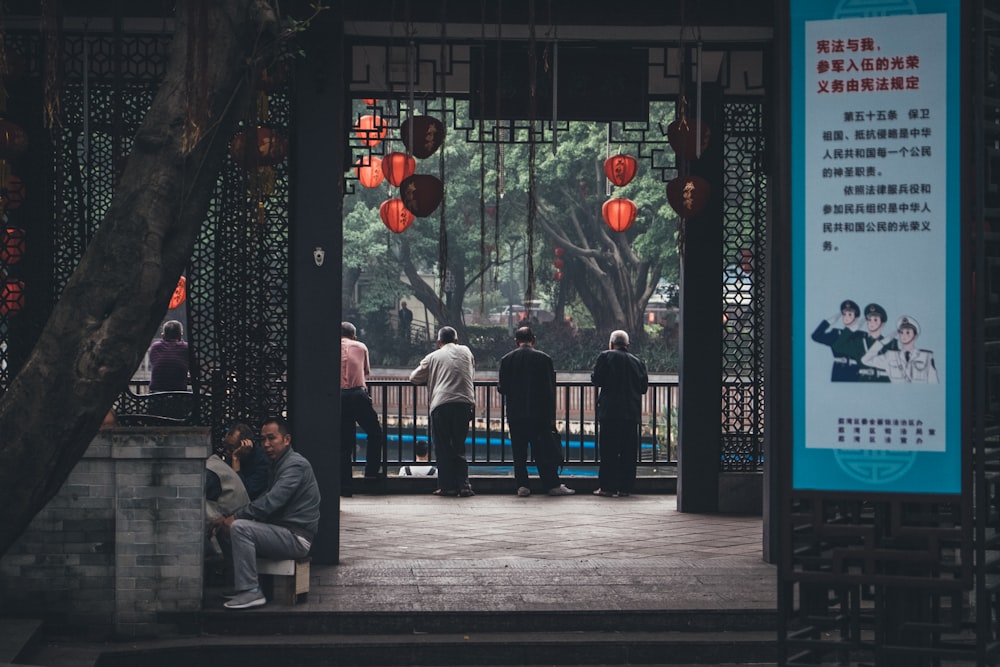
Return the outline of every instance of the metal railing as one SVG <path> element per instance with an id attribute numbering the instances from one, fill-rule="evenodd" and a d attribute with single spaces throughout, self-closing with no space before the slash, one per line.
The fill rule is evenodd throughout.
<path id="1" fill-rule="evenodd" d="M 414 463 L 413 444 L 418 439 L 432 441 L 428 431 L 429 415 L 428 388 L 396 380 L 374 380 L 367 383 L 375 407 L 386 435 L 386 459 L 391 463 Z M 596 444 L 599 430 L 595 412 L 598 389 L 588 382 L 564 382 L 557 382 L 556 426 L 561 438 L 564 465 L 578 468 L 597 467 L 599 462 Z M 474 382 L 476 400 L 475 413 L 467 441 L 467 457 L 471 468 L 486 473 L 490 467 L 511 466 L 511 451 L 505 416 L 505 402 L 497 390 L 497 381 L 479 381 Z M 643 421 L 641 425 L 639 468 L 653 468 L 659 466 L 675 466 L 678 443 L 677 412 L 679 386 L 677 382 L 651 382 L 643 400 Z M 363 441 L 365 433 L 358 432 L 359 441 Z"/>
<path id="2" fill-rule="evenodd" d="M 429 401 L 427 387 L 414 385 L 405 380 L 368 380 L 367 385 L 386 437 L 386 459 L 390 466 L 414 463 L 413 445 L 416 440 L 431 441 L 429 430 Z M 599 427 L 595 415 L 598 388 L 586 381 L 559 381 L 557 385 L 556 425 L 561 441 L 564 465 L 576 468 L 597 468 L 599 461 L 597 446 Z M 642 400 L 643 421 L 640 425 L 640 454 L 638 464 L 639 468 L 675 467 L 679 443 L 677 413 L 679 386 L 678 381 L 652 381 Z M 470 466 L 483 474 L 491 468 L 513 465 L 503 396 L 497 392 L 497 380 L 475 381 L 476 409 L 467 442 L 467 456 Z M 131 404 L 144 403 L 154 395 L 148 394 L 148 381 L 133 380 L 114 407 L 119 414 L 147 413 Z M 358 429 L 359 452 L 367 451 L 364 445 L 366 434 Z"/>

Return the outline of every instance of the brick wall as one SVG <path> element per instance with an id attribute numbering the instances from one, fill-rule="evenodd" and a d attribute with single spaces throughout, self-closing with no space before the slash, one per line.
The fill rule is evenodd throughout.
<path id="1" fill-rule="evenodd" d="M 204 462 L 210 450 L 208 428 L 124 428 L 100 432 L 58 493 L 35 518 L 27 530 L 0 561 L 0 608 L 3 614 L 45 619 L 48 628 L 61 633 L 86 633 L 90 638 L 155 636 L 175 632 L 188 614 L 200 611 L 203 586 L 203 490 Z"/>

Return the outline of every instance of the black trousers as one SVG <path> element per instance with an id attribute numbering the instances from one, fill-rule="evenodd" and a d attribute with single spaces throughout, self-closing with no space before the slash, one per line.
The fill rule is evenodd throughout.
<path id="1" fill-rule="evenodd" d="M 439 488 L 446 491 L 457 491 L 469 486 L 468 473 L 468 462 L 465 455 L 465 442 L 473 415 L 473 406 L 465 403 L 447 403 L 438 406 L 431 412 L 431 422 L 433 442 L 437 454 L 438 482 Z"/>
<path id="2" fill-rule="evenodd" d="M 341 446 L 340 450 L 341 460 L 341 491 L 351 491 L 352 460 L 356 446 L 356 431 L 355 424 L 360 425 L 367 436 L 365 475 L 377 475 L 382 467 L 385 438 L 369 394 L 362 387 L 341 390 Z"/>
<path id="3" fill-rule="evenodd" d="M 613 493 L 621 492 L 631 493 L 636 476 L 639 441 L 639 424 L 627 420 L 605 419 L 599 421 L 600 430 L 599 435 L 599 482 L 601 490 Z"/>
<path id="4" fill-rule="evenodd" d="M 529 443 L 537 467 L 540 480 L 544 489 L 548 490 L 560 486 L 558 468 L 562 461 L 560 446 L 551 424 L 540 424 L 516 420 L 512 421 L 508 420 L 508 424 L 511 441 L 515 483 L 516 487 L 529 487 L 529 478 L 527 464 Z"/>

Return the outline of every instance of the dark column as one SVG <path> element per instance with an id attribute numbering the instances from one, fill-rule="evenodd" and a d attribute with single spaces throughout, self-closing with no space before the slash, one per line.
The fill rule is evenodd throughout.
<path id="1" fill-rule="evenodd" d="M 722 98 L 718 84 L 702 84 L 702 117 L 712 130 L 712 139 L 699 159 L 690 161 L 690 173 L 706 179 L 711 187 L 711 196 L 701 214 L 686 220 L 681 270 L 680 317 L 680 393 L 677 504 L 680 512 L 714 512 L 718 510 L 719 467 L 721 436 L 722 349 L 723 203 Z M 696 98 L 694 89 L 687 91 L 690 105 L 689 122 L 694 122 L 696 112 L 693 103 Z"/>
<path id="2" fill-rule="evenodd" d="M 766 256 L 769 291 L 766 301 L 767 312 L 766 371 L 764 380 L 765 412 L 765 449 L 763 513 L 764 560 L 770 563 L 779 563 L 779 559 L 791 554 L 781 555 L 781 518 L 790 493 L 790 458 L 792 438 L 791 350 L 792 330 L 790 257 L 791 253 L 791 174 L 790 107 L 790 60 L 784 55 L 790 52 L 789 8 L 786 0 L 780 0 L 776 5 L 775 45 L 772 53 L 774 73 L 768 87 L 774 94 L 768 118 L 767 137 L 769 174 L 768 187 L 770 226 Z"/>
<path id="3" fill-rule="evenodd" d="M 320 530 L 311 552 L 315 561 L 326 565 L 339 562 L 339 460 L 337 456 L 340 413 L 339 386 L 339 326 L 341 318 L 342 216 L 345 123 L 342 36 L 340 20 L 330 11 L 322 13 L 303 35 L 306 55 L 296 59 L 294 120 L 291 156 L 290 287 L 289 417 L 294 437 L 293 445 L 312 462 L 323 495 Z M 315 253 L 324 252 L 323 265 L 317 265 Z"/>

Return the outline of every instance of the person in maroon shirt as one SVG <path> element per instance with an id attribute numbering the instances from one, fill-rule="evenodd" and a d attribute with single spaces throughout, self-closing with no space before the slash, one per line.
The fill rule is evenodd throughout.
<path id="1" fill-rule="evenodd" d="M 179 321 L 171 320 L 163 324 L 161 339 L 154 342 L 149 349 L 149 357 L 151 376 L 149 388 L 149 392 L 180 391 L 186 391 L 188 386 L 189 364 L 189 350 L 188 343 L 182 340 L 183 336 L 183 326 Z"/>

